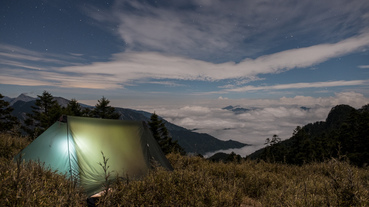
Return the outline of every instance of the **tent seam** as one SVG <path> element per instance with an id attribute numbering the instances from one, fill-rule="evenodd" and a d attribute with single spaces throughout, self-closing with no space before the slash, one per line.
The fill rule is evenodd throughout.
<path id="1" fill-rule="evenodd" d="M 71 178 L 72 179 L 73 177 L 71 165 L 71 160 L 70 149 L 69 144 L 70 146 L 69 137 L 69 127 L 68 116 L 67 119 L 67 136 L 68 148 L 68 152 L 69 166 L 69 170 Z"/>

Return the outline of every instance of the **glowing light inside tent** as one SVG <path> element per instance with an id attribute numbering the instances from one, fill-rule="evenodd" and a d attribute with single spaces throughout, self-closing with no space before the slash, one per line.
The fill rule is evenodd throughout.
<path id="1" fill-rule="evenodd" d="M 64 152 L 62 153 L 67 152 L 68 152 L 69 148 L 68 148 L 70 144 L 68 140 L 69 139 L 58 139 L 60 140 L 58 144 L 58 147 L 59 151 Z"/>

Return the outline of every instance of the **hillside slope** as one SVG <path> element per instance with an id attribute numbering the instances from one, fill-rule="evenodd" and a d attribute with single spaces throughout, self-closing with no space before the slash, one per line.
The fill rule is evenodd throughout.
<path id="1" fill-rule="evenodd" d="M 317 122 L 308 124 L 300 128 L 296 128 L 293 135 L 290 139 L 272 145 L 259 150 L 248 156 L 251 159 L 261 159 L 274 162 L 285 162 L 291 164 L 302 164 L 317 161 L 323 161 L 330 158 L 339 158 L 346 157 L 354 164 L 360 166 L 366 166 L 369 162 L 369 105 L 366 105 L 359 109 L 346 105 L 338 105 L 333 107 L 327 117 L 325 122 Z"/>

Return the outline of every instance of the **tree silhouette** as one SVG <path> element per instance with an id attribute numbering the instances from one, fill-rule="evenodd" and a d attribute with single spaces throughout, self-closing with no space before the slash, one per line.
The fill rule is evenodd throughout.
<path id="1" fill-rule="evenodd" d="M 34 138 L 38 136 L 42 133 L 59 119 L 62 114 L 62 110 L 61 107 L 50 93 L 46 91 L 44 91 L 42 95 L 38 95 L 38 97 L 36 100 L 35 106 L 32 106 L 32 113 L 28 114 L 27 115 L 28 118 L 24 121 L 27 126 L 23 128 L 25 131 L 34 136 Z"/>
<path id="2" fill-rule="evenodd" d="M 173 141 L 169 134 L 164 122 L 157 116 L 155 112 L 152 115 L 148 124 L 153 136 L 160 146 L 164 154 L 168 154 L 172 152 L 179 153 L 183 155 L 185 154 L 185 152 L 183 148 L 178 144 L 178 141 Z"/>
<path id="3" fill-rule="evenodd" d="M 68 104 L 66 108 L 65 109 L 65 115 L 78 116 L 82 116 L 83 114 L 83 110 L 79 103 L 78 103 L 76 99 L 71 99 Z"/>
<path id="4" fill-rule="evenodd" d="M 264 156 L 267 161 L 272 162 L 276 162 L 281 155 L 278 152 L 278 143 L 282 140 L 277 136 L 279 135 L 274 134 L 272 138 L 268 138 L 266 139 L 265 144 L 267 146 L 265 149 Z"/>
<path id="5" fill-rule="evenodd" d="M 97 118 L 112 119 L 119 119 L 120 117 L 120 116 L 116 111 L 115 113 L 115 108 L 111 106 L 109 106 L 110 101 L 103 96 L 98 102 L 95 106 L 95 107 L 91 112 L 92 116 Z"/>
<path id="6" fill-rule="evenodd" d="M 302 127 L 296 127 L 291 138 L 283 141 L 274 136 L 267 139 L 265 143 L 266 147 L 257 153 L 248 157 L 258 158 L 274 162 L 284 162 L 290 164 L 294 164 L 301 165 L 305 163 L 317 162 L 332 158 L 345 159 L 349 159 L 350 163 L 359 166 L 367 166 L 369 162 L 369 105 L 366 105 L 359 109 L 346 105 L 337 105 L 331 109 L 327 117 L 326 121 L 319 121 L 314 123 L 310 123 Z"/>
<path id="7" fill-rule="evenodd" d="M 3 100 L 4 96 L 1 94 L 0 95 L 0 132 L 10 131 L 16 124 L 19 124 L 16 117 L 12 116 L 11 113 L 13 110 L 13 108 L 9 106 L 9 102 Z"/>
<path id="8" fill-rule="evenodd" d="M 275 134 L 271 139 L 269 138 L 266 139 L 265 145 L 270 146 L 272 146 L 280 142 L 282 140 L 278 137 L 279 136 Z"/>

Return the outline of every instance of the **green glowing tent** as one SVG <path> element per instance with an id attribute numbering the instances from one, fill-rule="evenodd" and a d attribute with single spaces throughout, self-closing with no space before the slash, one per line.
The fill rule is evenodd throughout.
<path id="1" fill-rule="evenodd" d="M 115 179 L 117 174 L 122 177 L 128 177 L 134 179 L 144 176 L 153 165 L 159 165 L 171 171 L 172 167 L 144 122 L 100 119 L 81 117 L 76 117 L 68 116 L 65 122 L 56 122 L 22 151 L 22 159 L 27 161 L 31 160 L 44 162 L 46 166 L 63 174 L 69 175 L 76 179 L 85 190 L 88 196 L 92 195 L 103 190 L 102 185 L 105 181 L 103 168 L 98 164 L 103 162 L 102 151 L 108 160 L 109 171 L 111 174 L 110 179 Z"/>

